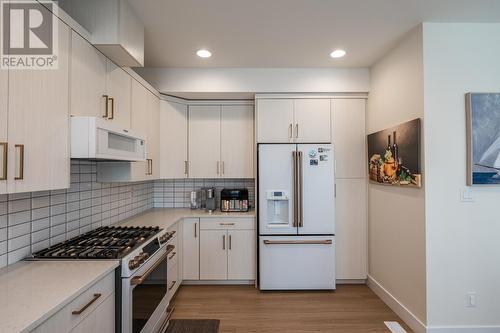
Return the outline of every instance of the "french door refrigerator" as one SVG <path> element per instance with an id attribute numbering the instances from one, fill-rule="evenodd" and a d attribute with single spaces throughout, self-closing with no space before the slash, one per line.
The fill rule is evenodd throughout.
<path id="1" fill-rule="evenodd" d="M 335 202 L 334 152 L 331 144 L 259 144 L 258 149 L 258 201 L 259 235 L 259 286 L 261 290 L 335 290 Z"/>

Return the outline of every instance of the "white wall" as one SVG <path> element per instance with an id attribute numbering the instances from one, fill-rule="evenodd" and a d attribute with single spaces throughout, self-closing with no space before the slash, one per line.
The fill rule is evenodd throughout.
<path id="1" fill-rule="evenodd" d="M 374 290 L 393 308 L 417 333 L 423 331 L 426 320 L 425 251 L 425 188 L 419 189 L 391 187 L 369 184 L 369 273 L 372 287 L 378 285 Z M 367 132 L 372 133 L 417 118 L 423 118 L 424 113 L 423 102 L 423 71 L 422 30 L 420 26 L 407 34 L 400 43 L 371 68 L 371 90 L 368 101 L 367 124 Z M 386 290 L 381 293 L 382 288 Z"/>
<path id="2" fill-rule="evenodd" d="M 427 250 L 427 286 L 428 326 L 497 326 L 489 332 L 500 332 L 500 187 L 473 187 L 474 203 L 461 203 L 459 193 L 466 183 L 465 92 L 500 92 L 500 24 L 430 24 L 424 24 L 425 123 Z M 466 308 L 466 292 L 477 292 L 477 308 Z M 458 332 L 455 327 L 448 332 Z"/>
<path id="3" fill-rule="evenodd" d="M 347 92 L 369 92 L 369 70 L 365 68 L 349 69 L 321 68 L 298 68 L 292 69 L 282 68 L 152 68 L 137 68 L 136 71 L 161 92 L 174 95 L 188 93 L 270 93 L 291 92 L 296 93 Z"/>

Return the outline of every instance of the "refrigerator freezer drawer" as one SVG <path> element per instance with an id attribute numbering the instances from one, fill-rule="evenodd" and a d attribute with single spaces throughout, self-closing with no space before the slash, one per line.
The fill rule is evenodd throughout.
<path id="1" fill-rule="evenodd" d="M 309 237 L 297 236 L 259 236 L 259 254 L 260 276 L 259 282 L 261 290 L 331 290 L 335 289 L 335 238 L 332 236 L 313 236 Z"/>

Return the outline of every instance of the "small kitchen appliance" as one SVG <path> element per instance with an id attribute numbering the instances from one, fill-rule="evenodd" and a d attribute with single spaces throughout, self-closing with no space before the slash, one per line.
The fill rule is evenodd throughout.
<path id="1" fill-rule="evenodd" d="M 222 212 L 247 212 L 249 209 L 249 200 L 248 189 L 223 189 L 221 192 L 221 204 L 220 208 Z"/>
<path id="2" fill-rule="evenodd" d="M 211 187 L 213 188 L 207 188 L 206 191 L 206 210 L 210 212 L 211 212 L 215 211 L 216 207 L 215 190 L 215 188 Z"/>

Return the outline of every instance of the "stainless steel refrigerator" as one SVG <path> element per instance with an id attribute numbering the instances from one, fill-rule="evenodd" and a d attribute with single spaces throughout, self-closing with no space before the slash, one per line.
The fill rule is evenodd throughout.
<path id="1" fill-rule="evenodd" d="M 334 152 L 331 144 L 259 144 L 258 149 L 258 208 L 259 230 L 259 286 L 261 290 L 335 290 L 335 197 Z"/>

